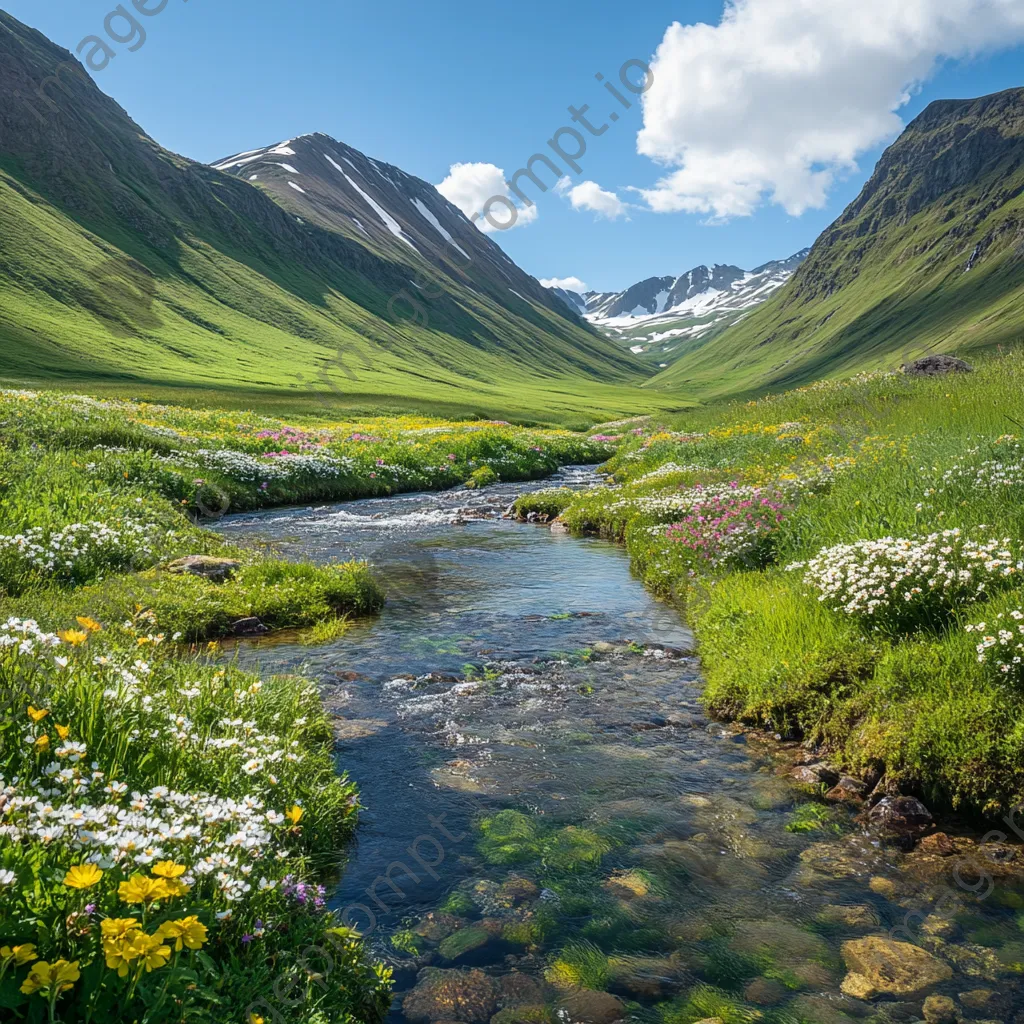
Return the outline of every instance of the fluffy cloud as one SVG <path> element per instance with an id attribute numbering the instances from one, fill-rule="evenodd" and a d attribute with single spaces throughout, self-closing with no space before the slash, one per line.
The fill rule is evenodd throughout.
<path id="1" fill-rule="evenodd" d="M 628 208 L 616 194 L 602 189 L 596 182 L 588 180 L 576 186 L 571 186 L 571 180 L 563 177 L 556 186 L 558 192 L 567 196 L 574 209 L 592 211 L 600 217 L 615 219 L 626 214 Z"/>
<path id="2" fill-rule="evenodd" d="M 448 176 L 436 187 L 438 192 L 457 207 L 485 233 L 525 226 L 536 220 L 538 215 L 538 206 L 523 207 L 513 203 L 506 181 L 505 172 L 492 163 L 456 163 L 450 167 Z M 506 228 L 498 228 L 486 219 L 473 220 L 485 211 L 485 205 L 495 196 L 501 196 L 517 207 L 517 219 Z M 510 208 L 501 203 L 493 203 L 489 211 L 494 222 L 504 224 L 511 220 Z"/>
<path id="3" fill-rule="evenodd" d="M 854 170 L 859 154 L 897 135 L 903 124 L 896 112 L 907 103 L 915 87 L 930 76 L 943 58 L 961 58 L 1024 40 L 1024 0 L 728 0 L 720 25 L 670 25 L 653 61 L 654 83 L 644 97 L 644 126 L 638 137 L 638 152 L 672 169 L 653 189 L 638 189 L 653 211 L 702 213 L 720 219 L 751 214 L 766 197 L 794 215 L 823 206 L 837 174 Z"/>
<path id="4" fill-rule="evenodd" d="M 562 278 L 556 278 L 540 279 L 540 284 L 546 288 L 556 288 L 583 294 L 588 290 L 587 286 L 580 278 L 573 276 Z"/>

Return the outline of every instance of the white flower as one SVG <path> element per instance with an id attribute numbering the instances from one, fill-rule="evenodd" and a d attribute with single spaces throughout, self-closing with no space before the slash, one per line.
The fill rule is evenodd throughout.
<path id="1" fill-rule="evenodd" d="M 0 871 L 0 886 L 6 886 L 11 884 L 15 881 L 17 876 L 13 870 L 5 869 Z M 261 888 L 264 887 L 261 881 Z"/>

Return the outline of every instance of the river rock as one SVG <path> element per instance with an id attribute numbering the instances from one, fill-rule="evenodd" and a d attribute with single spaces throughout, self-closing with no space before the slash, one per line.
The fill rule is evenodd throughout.
<path id="1" fill-rule="evenodd" d="M 560 1002 L 559 1017 L 565 1019 L 566 1014 L 569 1024 L 613 1024 L 624 1019 L 626 1015 L 626 1007 L 622 1001 L 609 993 L 589 990 L 581 990 L 566 997 Z"/>
<path id="2" fill-rule="evenodd" d="M 956 1005 L 952 999 L 946 996 L 932 994 L 925 999 L 923 1007 L 923 1015 L 927 1024 L 957 1024 L 958 1016 Z"/>
<path id="3" fill-rule="evenodd" d="M 953 841 L 946 833 L 937 832 L 921 839 L 917 848 L 922 853 L 944 857 L 952 856 L 957 852 Z"/>
<path id="4" fill-rule="evenodd" d="M 952 969 L 928 952 L 910 943 L 896 941 L 880 936 L 871 936 L 860 939 L 846 941 L 840 951 L 849 971 L 841 986 L 844 994 L 856 999 L 873 999 L 883 995 L 898 998 L 912 998 L 923 995 L 936 985 L 952 977 Z"/>
<path id="5" fill-rule="evenodd" d="M 237 620 L 231 624 L 231 630 L 234 635 L 241 636 L 261 635 L 269 632 L 268 627 L 264 625 L 258 617 L 252 616 Z"/>
<path id="6" fill-rule="evenodd" d="M 237 560 L 206 555 L 190 555 L 171 562 L 165 567 L 165 571 L 174 574 L 185 574 L 199 576 L 215 582 L 222 582 L 230 578 L 237 569 L 241 566 L 241 562 Z"/>
<path id="7" fill-rule="evenodd" d="M 435 968 L 424 968 L 419 974 L 416 986 L 405 998 L 402 1005 L 403 1014 L 410 1020 L 433 1022 L 456 1020 L 471 1024 L 487 1024 L 498 1008 L 493 980 L 481 970 L 443 970 Z"/>
<path id="8" fill-rule="evenodd" d="M 813 1022 L 813 1024 L 853 1024 L 853 1018 L 845 1011 L 866 1004 L 855 1004 L 849 999 L 841 1001 L 825 995 L 803 994 L 796 997 L 786 1009 L 800 1021 Z"/>
<path id="9" fill-rule="evenodd" d="M 823 763 L 817 763 L 808 765 L 802 765 L 793 769 L 790 774 L 794 780 L 805 785 L 814 786 L 825 785 L 831 787 L 837 785 L 840 775 Z"/>
<path id="10" fill-rule="evenodd" d="M 936 354 L 923 357 L 902 366 L 904 374 L 915 376 L 935 376 L 956 373 L 973 373 L 973 367 L 963 360 L 956 357 L 944 354 Z"/>
<path id="11" fill-rule="evenodd" d="M 841 926 L 848 929 L 877 929 L 880 924 L 880 920 L 874 909 L 867 904 L 839 905 L 832 904 L 824 907 L 817 916 L 817 920 L 823 924 Z"/>
<path id="12" fill-rule="evenodd" d="M 512 876 L 501 885 L 496 894 L 496 899 L 505 905 L 514 906 L 539 898 L 540 890 L 536 884 L 529 879 L 517 876 Z"/>
<path id="13" fill-rule="evenodd" d="M 442 957 L 451 960 L 455 960 L 469 952 L 479 948 L 486 944 L 493 937 L 489 928 L 477 925 L 459 929 L 441 941 L 438 947 L 438 951 Z"/>
<path id="14" fill-rule="evenodd" d="M 838 802 L 860 804 L 868 792 L 866 784 L 849 776 L 843 776 L 836 785 L 825 794 L 825 799 L 831 802 Z"/>
<path id="15" fill-rule="evenodd" d="M 868 817 L 869 823 L 882 831 L 899 835 L 912 836 L 921 834 L 932 825 L 932 815 L 925 805 L 915 798 L 904 796 L 884 797 L 870 811 Z"/>
<path id="16" fill-rule="evenodd" d="M 775 1006 L 789 998 L 790 993 L 782 984 L 777 981 L 762 977 L 758 977 L 748 983 L 744 990 L 743 995 L 744 1000 L 759 1006 Z"/>
<path id="17" fill-rule="evenodd" d="M 494 990 L 499 1006 L 504 1010 L 521 1007 L 541 1005 L 547 1000 L 550 989 L 544 983 L 530 975 L 517 971 L 494 979 Z"/>

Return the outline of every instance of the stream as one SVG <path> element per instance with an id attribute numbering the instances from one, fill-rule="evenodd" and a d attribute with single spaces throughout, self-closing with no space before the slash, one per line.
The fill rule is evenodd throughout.
<path id="1" fill-rule="evenodd" d="M 686 1024 L 699 1021 L 840 1024 L 853 1020 L 894 1021 L 970 1019 L 1011 1022 L 1024 1006 L 1024 896 L 1017 848 L 998 844 L 978 848 L 966 830 L 951 833 L 964 856 L 935 848 L 906 855 L 854 822 L 854 811 L 814 801 L 785 775 L 801 751 L 707 719 L 700 710 L 701 676 L 688 628 L 633 577 L 623 548 L 501 518 L 514 495 L 539 487 L 600 485 L 592 470 L 569 466 L 555 480 L 227 516 L 217 529 L 234 543 L 270 543 L 282 556 L 323 562 L 367 558 L 389 591 L 384 612 L 322 646 L 304 646 L 285 635 L 239 645 L 240 662 L 268 674 L 300 669 L 319 682 L 336 726 L 339 765 L 358 782 L 364 809 L 331 903 L 394 970 L 396 997 L 390 1020 L 512 1024 L 633 1019 Z M 888 967 L 872 938 L 913 942 L 921 953 Z"/>

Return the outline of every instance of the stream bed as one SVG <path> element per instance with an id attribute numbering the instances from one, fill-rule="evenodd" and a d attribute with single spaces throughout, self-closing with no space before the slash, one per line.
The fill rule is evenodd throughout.
<path id="1" fill-rule="evenodd" d="M 1019 848 L 946 828 L 952 837 L 904 853 L 854 821 L 856 810 L 815 800 L 785 774 L 803 752 L 706 719 L 700 708 L 701 672 L 685 625 L 631 576 L 625 550 L 599 539 L 580 539 L 501 516 L 515 495 L 538 486 L 598 486 L 593 471 L 572 466 L 544 484 L 515 484 L 226 517 L 218 529 L 234 542 L 271 544 L 284 556 L 323 562 L 368 558 L 384 580 L 390 598 L 383 612 L 322 647 L 273 638 L 239 646 L 240 661 L 267 674 L 301 669 L 319 682 L 336 723 L 339 764 L 358 782 L 364 809 L 331 902 L 395 971 L 394 1021 L 476 1024 L 610 1023 L 622 1019 L 692 1024 L 699 1021 L 840 1024 L 851 1021 L 1024 1021 L 1024 889 Z"/>

